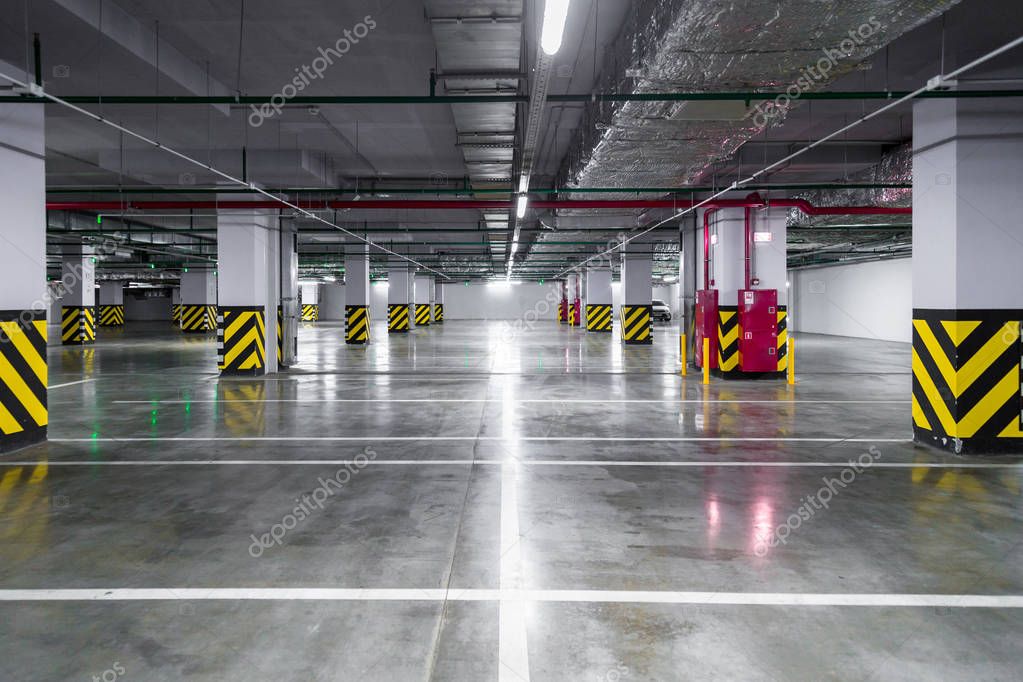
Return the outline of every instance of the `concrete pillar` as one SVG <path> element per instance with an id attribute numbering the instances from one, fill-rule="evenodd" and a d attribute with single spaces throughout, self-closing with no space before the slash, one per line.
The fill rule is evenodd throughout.
<path id="1" fill-rule="evenodd" d="M 444 319 L 444 292 L 447 284 L 440 280 L 435 280 L 433 289 L 434 293 L 433 308 L 433 324 L 442 324 Z"/>
<path id="2" fill-rule="evenodd" d="M 558 309 L 558 321 L 562 324 L 570 324 L 569 305 L 569 283 L 567 279 L 560 282 L 561 296 Z"/>
<path id="3" fill-rule="evenodd" d="M 371 321 L 370 316 L 370 266 L 368 245 L 360 244 L 346 247 L 345 264 L 345 317 L 346 325 L 345 340 L 347 344 L 364 345 L 370 342 Z"/>
<path id="4" fill-rule="evenodd" d="M 313 282 L 309 282 L 300 284 L 302 305 L 301 320 L 304 322 L 315 322 L 319 320 L 319 306 L 321 298 L 321 284 Z"/>
<path id="5" fill-rule="evenodd" d="M 612 279 L 612 274 L 609 267 L 587 268 L 585 275 L 585 303 L 586 327 L 587 331 L 611 333 L 613 328 L 613 312 L 611 283 Z"/>
<path id="6" fill-rule="evenodd" d="M 429 326 L 431 322 L 431 290 L 433 279 L 432 275 L 416 275 L 414 279 L 414 292 L 413 296 L 415 320 L 415 326 Z"/>
<path id="7" fill-rule="evenodd" d="M 388 331 L 394 333 L 407 333 L 411 326 L 410 308 L 411 304 L 411 274 L 407 265 L 390 265 L 388 272 Z"/>
<path id="8" fill-rule="evenodd" d="M 569 326 L 576 327 L 581 325 L 582 277 L 581 273 L 577 272 L 568 275 L 566 280 L 567 292 L 568 314 L 568 322 Z"/>
<path id="9" fill-rule="evenodd" d="M 277 371 L 277 353 L 267 353 L 266 348 L 277 349 L 276 324 L 266 325 L 277 311 L 280 262 L 276 214 L 267 210 L 225 210 L 218 213 L 218 273 L 216 278 L 218 297 L 217 325 L 219 357 L 218 365 L 222 375 L 240 375 L 259 376 Z"/>
<path id="10" fill-rule="evenodd" d="M 776 378 L 782 378 L 787 368 L 787 291 L 786 209 L 754 209 L 737 208 L 719 210 L 711 217 L 710 249 L 711 259 L 710 288 L 717 291 L 717 333 L 712 342 L 712 367 L 725 376 L 757 375 L 774 374 Z M 746 219 L 748 210 L 750 229 L 747 242 Z"/>
<path id="11" fill-rule="evenodd" d="M 96 314 L 95 265 L 92 247 L 84 246 L 64 247 L 62 258 L 62 276 L 61 281 L 65 292 L 63 298 L 61 332 L 63 345 L 87 345 L 95 342 Z"/>
<path id="12" fill-rule="evenodd" d="M 279 271 L 279 285 L 276 332 L 277 336 L 277 354 L 278 370 L 286 369 L 297 362 L 297 335 L 299 316 L 298 256 L 296 247 L 297 235 L 292 225 L 290 230 L 284 230 L 279 219 L 277 236 Z"/>
<path id="13" fill-rule="evenodd" d="M 187 333 L 206 333 L 216 330 L 217 276 L 213 264 L 204 263 L 200 265 L 190 265 L 183 267 L 181 275 L 181 330 Z"/>
<path id="14" fill-rule="evenodd" d="M 914 105 L 913 270 L 913 379 L 912 410 L 915 440 L 959 453 L 1008 452 L 1023 453 L 1023 416 L 1021 412 L 1021 322 L 1023 318 L 1023 220 L 1023 194 L 1019 190 L 1019 179 L 1023 174 L 1023 99 L 971 100 L 924 100 Z"/>
<path id="15" fill-rule="evenodd" d="M 172 321 L 176 326 L 180 327 L 181 311 L 181 294 L 180 287 L 174 287 L 171 289 L 172 309 Z"/>
<path id="16" fill-rule="evenodd" d="M 625 344 L 651 344 L 653 340 L 652 331 L 652 261 L 650 255 L 636 252 L 650 250 L 649 244 L 630 244 L 623 249 L 621 279 L 623 303 L 620 317 L 622 326 L 622 339 Z"/>
<path id="17" fill-rule="evenodd" d="M 3 274 L 3 284 L 0 288 L 0 362 L 10 370 L 0 373 L 0 453 L 45 440 L 48 421 L 47 400 L 47 310 L 50 297 L 46 273 L 45 153 L 43 104 L 0 104 L 0 195 L 4 208 L 4 218 L 0 223 L 0 270 Z"/>
<path id="18" fill-rule="evenodd" d="M 98 325 L 105 327 L 120 327 L 125 325 L 124 308 L 124 283 L 119 281 L 100 282 Z"/>

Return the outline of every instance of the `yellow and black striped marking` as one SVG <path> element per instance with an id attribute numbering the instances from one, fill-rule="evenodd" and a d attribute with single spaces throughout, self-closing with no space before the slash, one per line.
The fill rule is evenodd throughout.
<path id="1" fill-rule="evenodd" d="M 653 340 L 652 335 L 652 305 L 622 305 L 621 310 L 622 338 L 625 344 L 651 344 Z"/>
<path id="2" fill-rule="evenodd" d="M 302 304 L 302 310 L 301 321 L 310 322 L 314 322 L 319 320 L 319 308 L 318 304 Z"/>
<path id="3" fill-rule="evenodd" d="M 569 303 L 569 325 L 574 327 L 575 326 L 580 326 L 581 322 L 578 318 L 579 318 L 579 307 L 574 303 Z"/>
<path id="4" fill-rule="evenodd" d="M 44 312 L 22 311 L 0 311 L 0 453 L 45 439 L 48 420 L 47 395 L 47 325 Z"/>
<path id="5" fill-rule="evenodd" d="M 203 333 L 212 331 L 216 329 L 217 321 L 217 313 L 216 306 L 208 305 L 191 305 L 183 304 L 182 308 L 181 327 L 182 331 L 192 333 Z"/>
<path id="6" fill-rule="evenodd" d="M 438 303 L 433 305 L 433 320 L 434 324 L 439 324 L 443 323 L 444 317 L 444 307 L 442 303 Z"/>
<path id="7" fill-rule="evenodd" d="M 276 315 L 276 329 L 277 349 L 276 347 L 278 365 L 278 369 L 284 369 L 288 368 L 283 364 L 283 350 L 284 346 L 283 331 L 283 308 L 278 305 Z"/>
<path id="8" fill-rule="evenodd" d="M 369 307 L 361 305 L 348 305 L 346 308 L 346 344 L 367 344 L 370 340 L 370 322 Z"/>
<path id="9" fill-rule="evenodd" d="M 558 304 L 558 322 L 563 324 L 567 322 L 567 302 L 563 300 Z"/>
<path id="10" fill-rule="evenodd" d="M 180 324 L 182 313 L 182 304 L 172 304 L 172 321 L 175 325 L 180 326 Z"/>
<path id="11" fill-rule="evenodd" d="M 218 317 L 218 367 L 223 375 L 263 375 L 266 371 L 265 348 L 266 337 L 264 309 L 260 307 L 236 306 L 221 307 Z"/>
<path id="12" fill-rule="evenodd" d="M 587 304 L 586 309 L 586 315 L 587 331 L 602 332 L 612 332 L 613 326 L 613 310 L 611 305 L 593 304 Z"/>
<path id="13" fill-rule="evenodd" d="M 916 440 L 957 452 L 1007 451 L 1023 452 L 1023 408 L 1021 360 L 1021 329 L 1023 310 L 944 310 L 916 309 L 913 322 L 912 363 L 913 381 L 912 410 Z"/>
<path id="14" fill-rule="evenodd" d="M 72 306 L 62 308 L 62 344 L 67 345 L 81 345 L 94 343 L 96 338 L 95 317 L 95 307 L 80 307 Z"/>
<path id="15" fill-rule="evenodd" d="M 777 311 L 777 371 L 784 372 L 788 370 L 788 353 L 787 308 L 784 306 L 778 306 Z"/>
<path id="16" fill-rule="evenodd" d="M 430 304 L 415 304 L 415 322 L 416 326 L 429 326 L 431 322 L 431 308 Z"/>
<path id="17" fill-rule="evenodd" d="M 409 319 L 409 304 L 389 304 L 388 309 L 388 331 L 394 333 L 408 333 L 410 324 Z"/>
<path id="18" fill-rule="evenodd" d="M 122 326 L 125 324 L 124 313 L 124 305 L 100 305 L 99 326 L 107 327 Z"/>
<path id="19" fill-rule="evenodd" d="M 739 349 L 739 321 L 738 310 L 736 306 L 719 306 L 718 311 L 718 372 L 731 372 L 738 371 L 740 358 Z"/>

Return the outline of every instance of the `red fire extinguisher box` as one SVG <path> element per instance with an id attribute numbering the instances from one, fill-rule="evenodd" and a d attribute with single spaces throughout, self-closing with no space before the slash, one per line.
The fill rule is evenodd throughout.
<path id="1" fill-rule="evenodd" d="M 739 305 L 739 339 L 740 369 L 744 372 L 777 372 L 777 290 L 742 290 L 738 291 Z"/>

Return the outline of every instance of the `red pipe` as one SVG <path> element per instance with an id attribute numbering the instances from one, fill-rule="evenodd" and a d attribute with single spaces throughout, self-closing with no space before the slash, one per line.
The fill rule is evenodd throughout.
<path id="1" fill-rule="evenodd" d="M 271 200 L 253 201 L 95 201 L 47 202 L 47 210 L 114 211 L 134 210 L 265 209 L 283 208 L 283 203 Z M 291 203 L 305 209 L 374 209 L 511 210 L 514 202 L 501 200 L 388 200 L 336 201 L 296 201 Z M 910 214 L 911 208 L 868 207 L 864 206 L 818 208 L 804 200 L 752 201 L 748 199 L 721 199 L 701 206 L 719 208 L 761 208 L 769 206 L 796 208 L 809 215 Z M 679 210 L 691 208 L 697 203 L 691 200 L 539 200 L 530 202 L 530 206 L 537 209 L 675 209 Z"/>
<path id="2" fill-rule="evenodd" d="M 910 207 L 839 206 L 833 207 L 817 207 L 802 199 L 771 200 L 766 202 L 755 195 L 746 199 L 717 201 L 702 205 L 705 207 L 703 224 L 704 230 L 704 289 L 710 289 L 709 271 L 710 267 L 710 216 L 721 208 L 746 207 L 746 287 L 749 288 L 751 283 L 750 260 L 750 209 L 755 208 L 761 209 L 773 207 L 786 208 L 795 208 L 808 215 L 814 216 L 823 215 L 904 215 L 913 213 Z"/>
<path id="3" fill-rule="evenodd" d="M 752 236 L 751 221 L 752 209 L 748 207 L 744 209 L 744 237 L 745 241 L 744 248 L 745 257 L 744 266 L 744 277 L 745 289 L 748 290 L 751 288 L 751 251 L 752 247 L 751 242 Z"/>

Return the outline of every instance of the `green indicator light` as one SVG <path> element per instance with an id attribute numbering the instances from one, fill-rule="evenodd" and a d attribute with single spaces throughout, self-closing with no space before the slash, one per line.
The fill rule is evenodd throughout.
<path id="1" fill-rule="evenodd" d="M 98 431 L 94 431 L 91 435 L 91 439 L 95 440 L 98 439 L 99 436 Z"/>
<path id="2" fill-rule="evenodd" d="M 185 273 L 186 273 L 190 270 L 186 267 L 181 270 Z"/>
<path id="3" fill-rule="evenodd" d="M 464 283 L 466 287 L 468 287 L 470 286 L 470 282 L 469 281 L 465 281 Z"/>
<path id="4" fill-rule="evenodd" d="M 97 215 L 97 224 L 101 224 L 102 222 L 102 217 L 101 215 Z"/>
<path id="5" fill-rule="evenodd" d="M 540 285 L 543 285 L 544 283 L 544 279 L 540 279 L 539 282 Z"/>
<path id="6" fill-rule="evenodd" d="M 153 263 L 149 264 L 150 269 L 155 269 L 155 264 L 151 264 Z"/>
<path id="7" fill-rule="evenodd" d="M 91 258 L 90 259 L 91 263 L 95 264 L 97 261 L 98 260 L 94 257 L 93 257 Z"/>

